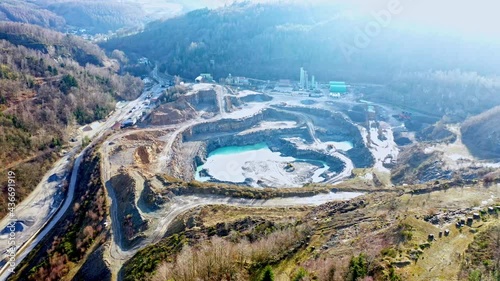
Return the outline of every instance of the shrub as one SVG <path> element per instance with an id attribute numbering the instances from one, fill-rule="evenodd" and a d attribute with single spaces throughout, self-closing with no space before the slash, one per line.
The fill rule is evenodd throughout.
<path id="1" fill-rule="evenodd" d="M 391 281 L 402 281 L 401 277 L 400 276 L 396 274 L 394 267 L 391 266 L 389 270 L 389 274 L 388 279 Z"/>
<path id="2" fill-rule="evenodd" d="M 85 147 L 89 145 L 90 143 L 90 138 L 87 136 L 85 136 L 82 140 L 82 147 Z"/>
<path id="3" fill-rule="evenodd" d="M 397 256 L 397 253 L 395 249 L 391 247 L 392 248 L 386 248 L 381 251 L 381 254 L 385 256 L 388 256 L 394 258 Z"/>
<path id="4" fill-rule="evenodd" d="M 470 281 L 481 281 L 482 274 L 481 273 L 479 270 L 475 270 L 471 272 L 470 273 L 468 279 Z"/>
<path id="5" fill-rule="evenodd" d="M 350 261 L 349 266 L 349 270 L 347 275 L 346 280 L 353 281 L 359 280 L 357 279 L 359 278 L 363 278 L 367 276 L 368 272 L 368 262 L 366 256 L 362 253 L 358 256 L 353 256 Z"/>
<path id="6" fill-rule="evenodd" d="M 293 279 L 293 281 L 300 281 L 304 280 L 305 276 L 306 278 L 307 272 L 304 268 L 300 268 L 297 273 Z"/>

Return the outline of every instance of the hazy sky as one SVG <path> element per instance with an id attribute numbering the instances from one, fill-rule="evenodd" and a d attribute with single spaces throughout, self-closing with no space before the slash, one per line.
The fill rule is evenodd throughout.
<path id="1" fill-rule="evenodd" d="M 264 2 L 275 1 L 279 2 L 294 1 L 298 1 L 302 3 L 320 2 L 327 3 L 342 3 L 352 7 L 352 12 L 356 11 L 368 16 L 372 13 L 387 8 L 391 2 L 398 2 L 402 8 L 402 12 L 394 17 L 393 24 L 396 26 L 402 25 L 414 27 L 422 27 L 429 28 L 434 31 L 440 29 L 463 35 L 468 37 L 475 36 L 486 38 L 495 37 L 500 38 L 500 2 L 496 0 L 394 0 L 250 0 L 250 2 Z M 207 6 L 222 5 L 226 3 L 234 2 L 234 0 L 176 0 L 179 2 L 193 2 L 201 4 L 206 3 Z"/>
<path id="2" fill-rule="evenodd" d="M 476 35 L 484 38 L 493 37 L 500 37 L 500 19 L 498 12 L 500 9 L 500 3 L 496 0 L 478 0 L 472 1 L 464 0 L 364 0 L 350 0 L 349 2 L 366 15 L 387 8 L 390 2 L 393 1 L 400 3 L 401 9 L 401 13 L 394 16 L 394 23 L 399 24 L 412 25 L 449 30 L 455 33 L 463 34 L 469 37 Z M 345 2 L 347 1 L 339 0 L 339 2 Z"/>

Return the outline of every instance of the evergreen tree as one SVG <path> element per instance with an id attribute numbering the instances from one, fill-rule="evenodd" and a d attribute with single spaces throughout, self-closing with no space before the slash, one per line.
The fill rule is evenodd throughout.
<path id="1" fill-rule="evenodd" d="M 259 280 L 264 281 L 274 281 L 274 274 L 272 268 L 270 266 L 266 266 L 266 268 L 265 268 L 261 279 Z"/>

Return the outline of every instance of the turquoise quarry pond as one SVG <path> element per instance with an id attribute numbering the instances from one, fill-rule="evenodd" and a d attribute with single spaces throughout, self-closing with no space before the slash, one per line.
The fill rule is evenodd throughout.
<path id="1" fill-rule="evenodd" d="M 321 175 L 330 168 L 325 162 L 312 159 L 299 159 L 292 157 L 283 156 L 280 152 L 272 152 L 266 143 L 258 143 L 258 144 L 243 146 L 230 146 L 217 149 L 208 154 L 206 163 L 197 167 L 195 175 L 195 180 L 203 182 L 210 181 L 212 178 L 219 181 L 238 183 L 244 182 L 248 178 L 252 178 L 256 183 L 259 179 L 268 182 L 274 182 L 283 186 L 300 186 L 305 183 L 310 182 L 321 182 L 325 180 Z M 285 171 L 283 167 L 288 163 L 298 163 L 302 161 L 302 169 L 296 173 L 292 173 Z M 205 169 L 211 177 L 201 176 L 200 172 Z M 303 174 L 309 172 L 314 171 L 312 176 L 304 178 Z M 349 143 L 338 143 L 344 148 L 349 148 Z"/>

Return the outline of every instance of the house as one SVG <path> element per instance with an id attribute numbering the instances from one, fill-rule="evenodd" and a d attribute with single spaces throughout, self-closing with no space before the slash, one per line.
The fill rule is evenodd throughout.
<path id="1" fill-rule="evenodd" d="M 117 131 L 115 130 L 120 130 L 121 128 L 121 124 L 120 122 L 116 122 L 111 128 L 111 129 Z"/>
<path id="2" fill-rule="evenodd" d="M 85 126 L 82 130 L 85 132 L 88 132 L 93 130 L 91 126 L 89 125 Z"/>

